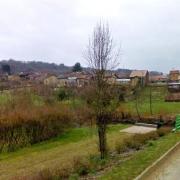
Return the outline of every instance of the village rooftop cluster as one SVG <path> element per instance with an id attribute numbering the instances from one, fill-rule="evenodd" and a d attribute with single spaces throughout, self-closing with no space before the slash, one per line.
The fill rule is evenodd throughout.
<path id="1" fill-rule="evenodd" d="M 44 72 L 23 72 L 15 74 L 1 73 L 0 77 L 1 85 L 1 90 L 21 87 L 30 86 L 40 85 L 40 84 L 56 88 L 57 87 L 75 87 L 80 88 L 89 85 L 93 80 L 94 76 L 92 72 L 88 71 L 82 71 L 78 72 L 71 72 L 59 74 L 55 74 Z M 155 75 L 151 75 L 151 73 L 147 70 L 133 70 L 129 73 L 119 73 L 114 71 L 110 71 L 106 72 L 105 77 L 105 78 L 109 84 L 124 85 L 130 86 L 133 87 L 141 86 L 143 87 L 149 84 L 168 84 L 169 89 L 175 90 L 179 91 L 180 87 L 180 71 L 178 70 L 171 70 L 168 75 L 161 74 Z"/>

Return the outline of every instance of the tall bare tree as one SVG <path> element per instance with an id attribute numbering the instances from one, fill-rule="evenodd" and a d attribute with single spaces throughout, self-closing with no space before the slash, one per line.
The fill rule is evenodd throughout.
<path id="1" fill-rule="evenodd" d="M 108 24 L 106 25 L 102 23 L 99 23 L 94 29 L 93 35 L 92 36 L 89 40 L 89 42 L 85 56 L 86 59 L 88 64 L 92 71 L 94 76 L 94 80 L 93 84 L 95 91 L 93 99 L 93 103 L 96 117 L 96 123 L 98 128 L 99 144 L 99 149 L 101 154 L 101 158 L 105 158 L 107 152 L 106 139 L 106 131 L 107 123 L 110 111 L 110 103 L 112 99 L 112 93 L 110 89 L 110 85 L 107 81 L 106 74 L 108 72 L 110 72 L 119 65 L 118 59 L 119 61 L 120 50 L 116 49 L 113 43 L 113 39 L 112 39 Z"/>

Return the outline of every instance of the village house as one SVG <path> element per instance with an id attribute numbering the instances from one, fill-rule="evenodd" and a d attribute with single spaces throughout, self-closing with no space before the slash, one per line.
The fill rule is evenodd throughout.
<path id="1" fill-rule="evenodd" d="M 171 94 L 172 97 L 172 93 L 179 93 L 180 91 L 180 71 L 178 70 L 171 70 L 169 74 L 168 90 Z"/>
<path id="2" fill-rule="evenodd" d="M 36 73 L 30 76 L 31 81 L 32 81 L 39 84 L 44 84 L 44 80 L 49 77 L 51 76 L 51 74 L 49 75 L 48 73 L 44 72 L 38 72 L 40 73 Z"/>
<path id="3" fill-rule="evenodd" d="M 89 85 L 92 78 L 93 77 L 89 74 L 84 72 L 72 72 L 74 73 L 63 74 L 58 76 L 58 87 L 83 87 Z"/>
<path id="4" fill-rule="evenodd" d="M 180 82 L 180 71 L 178 70 L 171 70 L 169 74 L 169 81 L 172 82 Z"/>
<path id="5" fill-rule="evenodd" d="M 89 74 L 82 74 L 77 77 L 77 81 L 78 87 L 83 87 L 89 85 L 92 78 L 93 77 Z"/>
<path id="6" fill-rule="evenodd" d="M 130 85 L 131 80 L 128 78 L 117 78 L 116 80 L 116 84 L 119 85 Z"/>
<path id="7" fill-rule="evenodd" d="M 105 77 L 105 81 L 106 79 L 107 83 L 112 84 L 116 84 L 116 79 L 118 78 L 116 74 L 117 73 L 107 72 L 106 71 Z"/>
<path id="8" fill-rule="evenodd" d="M 168 83 L 168 91 L 171 93 L 176 92 L 180 92 L 180 83 L 178 82 L 172 82 Z"/>
<path id="9" fill-rule="evenodd" d="M 149 72 L 146 70 L 135 70 L 131 72 L 130 76 L 131 82 L 131 86 L 135 87 L 139 85 L 144 87 L 145 86 L 149 83 Z"/>
<path id="10" fill-rule="evenodd" d="M 121 73 L 116 73 L 116 78 L 117 76 L 116 81 L 116 85 L 130 85 L 131 79 L 130 81 L 129 74 Z"/>
<path id="11" fill-rule="evenodd" d="M 57 76 L 55 75 L 48 75 L 44 80 L 44 85 L 55 87 L 57 87 L 59 82 Z"/>
<path id="12" fill-rule="evenodd" d="M 149 77 L 149 79 L 150 83 L 157 84 L 167 84 L 168 80 L 168 77 L 165 75 L 153 75 Z"/>
<path id="13" fill-rule="evenodd" d="M 68 77 L 69 83 L 70 84 L 74 83 L 74 81 L 76 82 L 76 86 L 79 87 L 83 87 L 89 85 L 92 78 L 93 77 L 89 74 L 84 72 L 75 72 L 77 73 L 72 73 L 71 76 Z"/>
<path id="14" fill-rule="evenodd" d="M 68 76 L 63 74 L 62 74 L 57 77 L 58 79 L 58 87 L 66 87 L 68 83 Z"/>

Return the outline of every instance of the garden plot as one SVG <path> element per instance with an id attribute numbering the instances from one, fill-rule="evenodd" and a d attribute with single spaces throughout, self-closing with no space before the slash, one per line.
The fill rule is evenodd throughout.
<path id="1" fill-rule="evenodd" d="M 130 127 L 122 130 L 119 132 L 124 132 L 134 134 L 145 134 L 150 132 L 158 130 L 154 127 L 150 127 L 138 126 L 132 126 Z"/>

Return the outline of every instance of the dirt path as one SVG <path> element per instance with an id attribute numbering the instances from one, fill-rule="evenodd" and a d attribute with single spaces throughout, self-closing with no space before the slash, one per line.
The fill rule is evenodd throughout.
<path id="1" fill-rule="evenodd" d="M 178 150 L 173 153 L 175 154 L 170 155 L 165 162 L 154 171 L 153 174 L 149 175 L 146 179 L 147 180 L 179 180 L 180 178 L 180 147 Z"/>
<path id="2" fill-rule="evenodd" d="M 27 152 L 21 154 L 20 152 L 17 156 L 10 157 L 3 159 L 2 160 L 0 156 L 0 180 L 5 180 L 10 179 L 16 176 L 24 176 L 29 175 L 33 173 L 38 172 L 43 169 L 51 169 L 63 167 L 66 167 L 72 164 L 75 157 L 76 158 L 81 156 L 87 156 L 91 154 L 97 153 L 97 140 L 95 136 L 94 137 L 88 138 L 75 143 L 70 143 L 62 145 L 63 144 L 51 147 L 53 148 L 47 149 L 42 149 L 41 151 L 31 150 L 30 151 L 27 147 Z M 126 134 L 118 132 L 113 132 L 109 134 L 108 135 L 108 142 L 109 146 L 113 148 L 117 139 L 119 140 L 125 138 Z"/>

